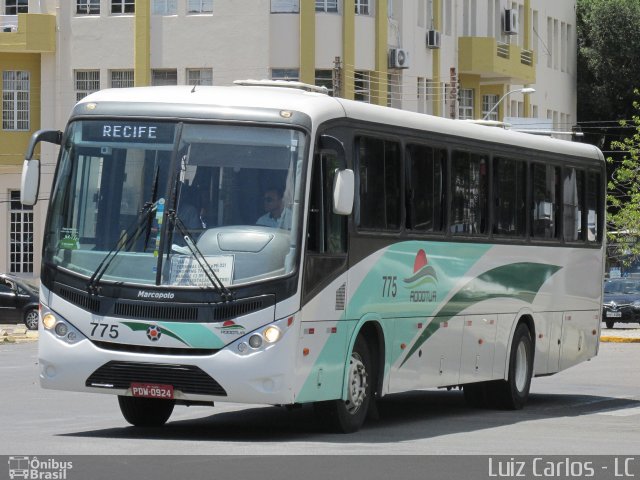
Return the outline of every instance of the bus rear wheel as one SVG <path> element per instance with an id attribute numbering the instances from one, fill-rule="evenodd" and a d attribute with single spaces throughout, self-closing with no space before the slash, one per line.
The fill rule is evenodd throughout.
<path id="1" fill-rule="evenodd" d="M 322 402 L 318 402 L 314 405 L 317 416 L 330 430 L 339 433 L 351 433 L 360 429 L 366 419 L 372 395 L 372 387 L 373 381 L 371 355 L 366 341 L 363 336 L 359 335 L 356 340 L 350 359 L 347 373 L 348 379 L 346 401 L 342 399 Z"/>
<path id="2" fill-rule="evenodd" d="M 158 427 L 164 425 L 171 415 L 175 404 L 174 400 L 167 400 L 147 398 L 140 398 L 125 396 L 118 396 L 118 402 L 122 413 L 126 421 L 134 426 L 141 427 Z"/>
<path id="3" fill-rule="evenodd" d="M 497 407 L 512 410 L 522 409 L 528 398 L 533 370 L 534 348 L 533 343 L 529 329 L 526 324 L 522 323 L 517 326 L 513 338 L 509 362 L 508 379 L 494 382 L 489 386 L 488 398 L 491 398 Z"/>

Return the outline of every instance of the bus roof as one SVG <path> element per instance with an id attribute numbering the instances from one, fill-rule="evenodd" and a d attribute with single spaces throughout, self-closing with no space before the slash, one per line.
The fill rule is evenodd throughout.
<path id="1" fill-rule="evenodd" d="M 232 86 L 165 86 L 107 89 L 90 94 L 79 102 L 78 106 L 90 103 L 110 102 L 138 104 L 163 104 L 188 107 L 193 106 L 209 106 L 219 108 L 246 108 L 284 110 L 304 113 L 310 117 L 314 127 L 327 120 L 345 117 L 364 121 L 428 131 L 438 134 L 458 136 L 463 138 L 485 142 L 490 142 L 605 161 L 602 153 L 595 146 L 513 131 L 418 113 L 333 97 L 320 93 L 299 88 L 280 88 L 276 85 L 267 84 L 261 85 L 240 83 Z"/>

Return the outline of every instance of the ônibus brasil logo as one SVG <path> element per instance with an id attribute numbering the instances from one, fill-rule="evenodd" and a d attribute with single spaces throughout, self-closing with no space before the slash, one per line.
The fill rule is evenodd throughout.
<path id="1" fill-rule="evenodd" d="M 245 335 L 245 327 L 234 322 L 230 320 L 226 320 L 228 321 L 223 322 L 221 326 L 216 327 L 222 334 L 239 335 Z"/>
<path id="2" fill-rule="evenodd" d="M 429 265 L 427 256 L 424 250 L 420 249 L 417 253 L 414 262 L 413 275 L 403 280 L 407 289 L 411 289 L 410 298 L 410 302 L 420 302 L 424 303 L 437 301 L 437 291 L 434 289 L 427 289 L 427 285 L 437 286 L 438 281 L 436 272 L 433 266 Z"/>

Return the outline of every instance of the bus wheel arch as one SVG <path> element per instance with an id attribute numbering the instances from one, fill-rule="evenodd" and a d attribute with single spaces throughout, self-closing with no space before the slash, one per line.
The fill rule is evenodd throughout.
<path id="1" fill-rule="evenodd" d="M 317 414 L 323 423 L 329 430 L 340 433 L 351 433 L 360 429 L 366 419 L 375 408 L 375 399 L 381 394 L 384 374 L 384 365 L 385 353 L 383 328 L 378 321 L 364 321 L 355 329 L 347 350 L 349 354 L 344 369 L 344 384 L 342 398 L 336 400 L 316 402 L 314 406 Z"/>

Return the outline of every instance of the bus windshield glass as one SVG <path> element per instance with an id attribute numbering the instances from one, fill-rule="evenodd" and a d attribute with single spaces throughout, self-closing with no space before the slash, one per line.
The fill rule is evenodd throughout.
<path id="1" fill-rule="evenodd" d="M 211 287 L 210 276 L 202 269 L 204 259 L 226 287 L 288 275 L 296 268 L 298 254 L 300 203 L 303 194 L 301 178 L 306 134 L 286 128 L 122 120 L 82 120 L 70 124 L 62 151 L 51 200 L 51 214 L 45 237 L 44 262 L 93 279 L 100 270 L 100 281 L 166 286 Z"/>

